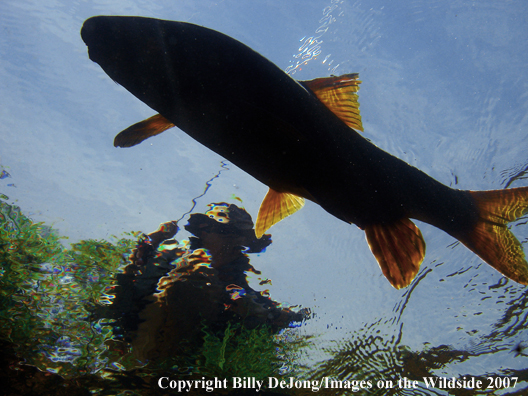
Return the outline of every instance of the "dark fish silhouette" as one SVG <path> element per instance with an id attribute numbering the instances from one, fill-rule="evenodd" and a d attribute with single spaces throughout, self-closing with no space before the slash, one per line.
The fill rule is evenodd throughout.
<path id="1" fill-rule="evenodd" d="M 357 74 L 303 81 L 295 81 L 269 61 L 243 44 L 221 33 L 192 24 L 137 17 L 100 16 L 87 19 L 80 33 L 89 50 L 90 59 L 99 64 L 108 75 L 159 114 L 128 128 L 115 137 L 115 146 L 125 147 L 132 146 L 175 125 L 204 145 L 227 159 L 270 187 L 258 213 L 256 232 L 259 237 L 271 226 L 302 207 L 306 198 L 318 204 L 338 219 L 355 224 L 365 231 L 368 243 L 384 274 L 395 288 L 407 286 L 416 275 L 425 254 L 425 244 L 420 231 L 409 218 L 427 222 L 449 233 L 503 274 L 519 283 L 528 284 L 528 266 L 520 244 L 506 225 L 528 212 L 528 188 L 476 192 L 451 189 L 367 141 L 355 130 L 362 130 L 357 99 L 358 83 Z"/>

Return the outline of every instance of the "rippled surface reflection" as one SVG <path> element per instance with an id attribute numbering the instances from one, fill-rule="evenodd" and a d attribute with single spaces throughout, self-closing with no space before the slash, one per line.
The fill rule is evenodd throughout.
<path id="1" fill-rule="evenodd" d="M 138 15 L 192 22 L 215 29 L 241 40 L 297 78 L 304 80 L 336 74 L 359 72 L 362 83 L 360 98 L 365 138 L 451 187 L 479 190 L 526 186 L 528 113 L 526 4 L 517 2 L 416 0 L 411 2 L 323 0 L 281 2 L 133 1 L 57 2 L 5 0 L 0 3 L 0 299 L 1 372 L 3 383 L 13 394 L 164 394 L 155 383 L 162 374 L 188 379 L 191 365 L 177 367 L 138 363 L 130 343 L 116 336 L 114 320 L 98 315 L 115 301 L 116 274 L 121 273 L 139 236 L 131 230 L 152 231 L 160 224 L 189 212 L 206 213 L 208 202 L 235 202 L 254 217 L 267 188 L 179 132 L 169 132 L 136 149 L 116 150 L 111 142 L 116 132 L 153 113 L 110 80 L 90 61 L 78 32 L 84 20 L 96 14 Z M 248 283 L 257 292 L 268 290 L 273 301 L 310 308 L 313 316 L 300 327 L 281 334 L 277 342 L 292 346 L 279 357 L 288 361 L 292 371 L 279 374 L 305 380 L 372 381 L 371 390 L 321 389 L 317 394 L 464 395 L 475 394 L 520 395 L 528 392 L 526 288 L 505 279 L 450 237 L 424 224 L 419 224 L 427 244 L 426 257 L 416 281 L 406 290 L 396 291 L 382 278 L 361 233 L 308 203 L 299 213 L 271 229 L 273 243 L 264 254 L 255 254 L 250 263 L 263 274 Z M 472 378 L 505 386 L 505 378 L 519 377 L 515 388 L 475 390 L 428 388 L 423 377 Z M 528 239 L 526 217 L 511 226 L 524 248 Z M 414 389 L 399 389 L 396 383 L 403 377 L 417 382 Z M 285 393 L 314 394 L 311 389 L 283 389 Z M 377 389 L 377 381 L 393 381 L 392 389 Z M 220 351 L 225 338 L 209 339 Z M 182 231 L 177 240 L 187 240 L 190 235 Z M 232 288 L 235 298 L 243 295 L 240 289 Z"/>

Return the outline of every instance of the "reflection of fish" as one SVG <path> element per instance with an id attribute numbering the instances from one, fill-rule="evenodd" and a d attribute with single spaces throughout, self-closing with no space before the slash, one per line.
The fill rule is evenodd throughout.
<path id="1" fill-rule="evenodd" d="M 115 137 L 115 146 L 132 146 L 173 126 L 177 126 L 198 141 L 235 164 L 271 188 L 260 207 L 256 228 L 258 235 L 285 217 L 301 208 L 307 197 L 341 220 L 355 224 L 365 231 L 368 242 L 384 274 L 395 288 L 409 285 L 416 274 L 425 254 L 425 245 L 421 233 L 409 218 L 427 222 L 452 235 L 500 272 L 520 283 L 528 284 L 528 268 L 520 243 L 507 228 L 507 224 L 528 212 L 528 188 L 481 192 L 455 190 L 441 184 L 417 169 L 383 151 L 359 135 L 355 130 L 362 130 L 357 101 L 358 80 L 356 74 L 296 82 L 270 62 L 243 44 L 221 33 L 191 24 L 136 17 L 100 17 L 87 19 L 80 34 L 89 48 L 90 58 L 101 66 L 108 75 L 145 103 L 160 113 L 125 130 Z"/>

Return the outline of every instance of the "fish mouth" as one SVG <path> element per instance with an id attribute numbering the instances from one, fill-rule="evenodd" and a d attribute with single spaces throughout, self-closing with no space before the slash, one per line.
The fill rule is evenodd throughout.
<path id="1" fill-rule="evenodd" d="M 92 17 L 88 19 L 84 22 L 82 27 L 81 30 L 81 37 L 86 45 L 89 46 L 93 41 L 92 42 L 94 32 L 96 29 L 97 20 L 101 18 L 102 17 L 95 16 L 97 17 Z"/>
<path id="2" fill-rule="evenodd" d="M 81 29 L 81 37 L 85 44 L 87 44 L 89 57 L 92 61 L 99 63 L 96 61 L 100 58 L 104 46 L 100 43 L 104 43 L 107 38 L 112 37 L 112 32 L 115 28 L 112 27 L 111 17 L 103 16 L 94 16 L 85 21 Z"/>
<path id="3" fill-rule="evenodd" d="M 99 16 L 95 16 L 88 19 L 84 22 L 81 31 L 81 37 L 85 44 L 89 47 L 94 43 L 94 37 L 97 31 L 97 25 L 101 24 L 99 23 L 104 17 Z"/>

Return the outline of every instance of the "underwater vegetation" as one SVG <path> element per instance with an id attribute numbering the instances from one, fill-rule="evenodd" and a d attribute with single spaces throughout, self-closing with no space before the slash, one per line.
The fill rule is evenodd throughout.
<path id="1" fill-rule="evenodd" d="M 35 223 L 21 213 L 19 208 L 0 201 L 0 340 L 12 343 L 15 352 L 29 364 L 66 376 L 92 372 L 102 365 L 97 356 L 105 349 L 104 341 L 110 331 L 100 323 L 91 323 L 89 308 L 95 306 L 112 280 L 111 274 L 126 262 L 123 254 L 132 248 L 135 240 L 126 238 L 118 239 L 114 242 L 89 240 L 73 244 L 70 249 L 64 248 L 60 238 L 53 229 L 40 223 Z"/>
<path id="2" fill-rule="evenodd" d="M 65 248 L 56 232 L 46 225 L 33 222 L 16 207 L 0 201 L 0 343 L 3 351 L 0 367 L 2 381 L 8 394 L 64 395 L 115 394 L 156 395 L 166 393 L 157 386 L 159 378 L 199 380 L 216 378 L 251 377 L 257 379 L 293 377 L 300 381 L 321 381 L 328 378 L 329 383 L 372 384 L 371 389 L 331 387 L 318 389 L 317 394 L 326 395 L 354 394 L 363 395 L 451 395 L 461 396 L 482 394 L 523 395 L 528 389 L 528 371 L 522 363 L 528 355 L 526 340 L 528 294 L 509 287 L 505 278 L 488 288 L 507 298 L 502 317 L 490 326 L 488 333 L 479 333 L 467 347 L 425 344 L 422 350 L 413 350 L 402 343 L 404 332 L 403 314 L 417 287 L 431 270 L 424 269 L 395 306 L 393 316 L 366 324 L 343 339 L 324 346 L 314 344 L 314 340 L 289 329 L 278 332 L 270 326 L 247 327 L 240 321 L 228 321 L 219 329 L 202 316 L 195 332 L 201 340 L 193 345 L 182 343 L 178 353 L 140 361 L 134 350 L 149 351 L 125 339 L 135 331 L 117 331 L 119 326 L 130 326 L 108 315 L 108 310 L 119 295 L 119 275 L 124 276 L 127 268 L 138 263 L 138 249 L 147 236 L 135 232 L 111 241 L 86 240 Z M 517 386 L 503 389 L 443 389 L 428 387 L 423 378 L 448 377 L 461 380 L 465 377 L 485 381 L 489 378 L 517 378 Z M 139 255 L 148 262 L 159 264 L 176 253 L 174 240 L 159 240 L 159 246 L 149 255 Z M 199 274 L 186 273 L 165 280 L 165 286 L 182 283 L 199 285 L 196 277 L 213 270 L 198 264 Z M 314 394 L 310 388 L 268 390 L 260 393 L 303 395 Z M 305 365 L 312 348 L 325 350 L 326 359 Z M 208 216 L 196 214 L 189 228 L 199 230 L 204 223 L 215 224 Z M 404 377 L 417 383 L 417 389 L 402 389 L 395 386 L 397 380 Z M 378 389 L 375 384 L 381 379 L 393 382 L 394 387 Z M 192 253 L 189 258 L 195 265 L 206 256 Z M 240 301 L 240 289 L 232 288 L 235 301 Z M 188 242 L 200 252 L 199 238 Z M 195 389 L 192 394 L 212 394 L 203 389 Z M 506 368 L 511 360 L 521 362 L 514 368 Z M 216 394 L 229 393 L 231 389 L 217 390 Z M 132 265 L 129 256 L 137 258 Z"/>
<path id="3" fill-rule="evenodd" d="M 198 344 L 184 346 L 178 354 L 144 362 L 138 361 L 130 344 L 114 333 L 117 320 L 101 317 L 100 312 L 107 312 L 116 296 L 117 276 L 131 262 L 127 259 L 138 244 L 139 233 L 131 232 L 124 238 L 114 237 L 112 241 L 96 240 L 85 240 L 65 248 L 56 232 L 43 224 L 33 222 L 16 207 L 0 200 L 0 342 L 3 348 L 2 365 L 2 381 L 13 394 L 116 394 L 127 391 L 132 395 L 163 394 L 155 382 L 163 375 L 184 379 L 227 378 L 249 376 L 257 378 L 280 377 L 292 372 L 295 366 L 294 358 L 304 341 L 292 333 L 277 334 L 277 329 L 259 325 L 249 328 L 237 322 L 228 322 L 220 332 L 203 322 L 194 330 L 201 340 Z"/>

